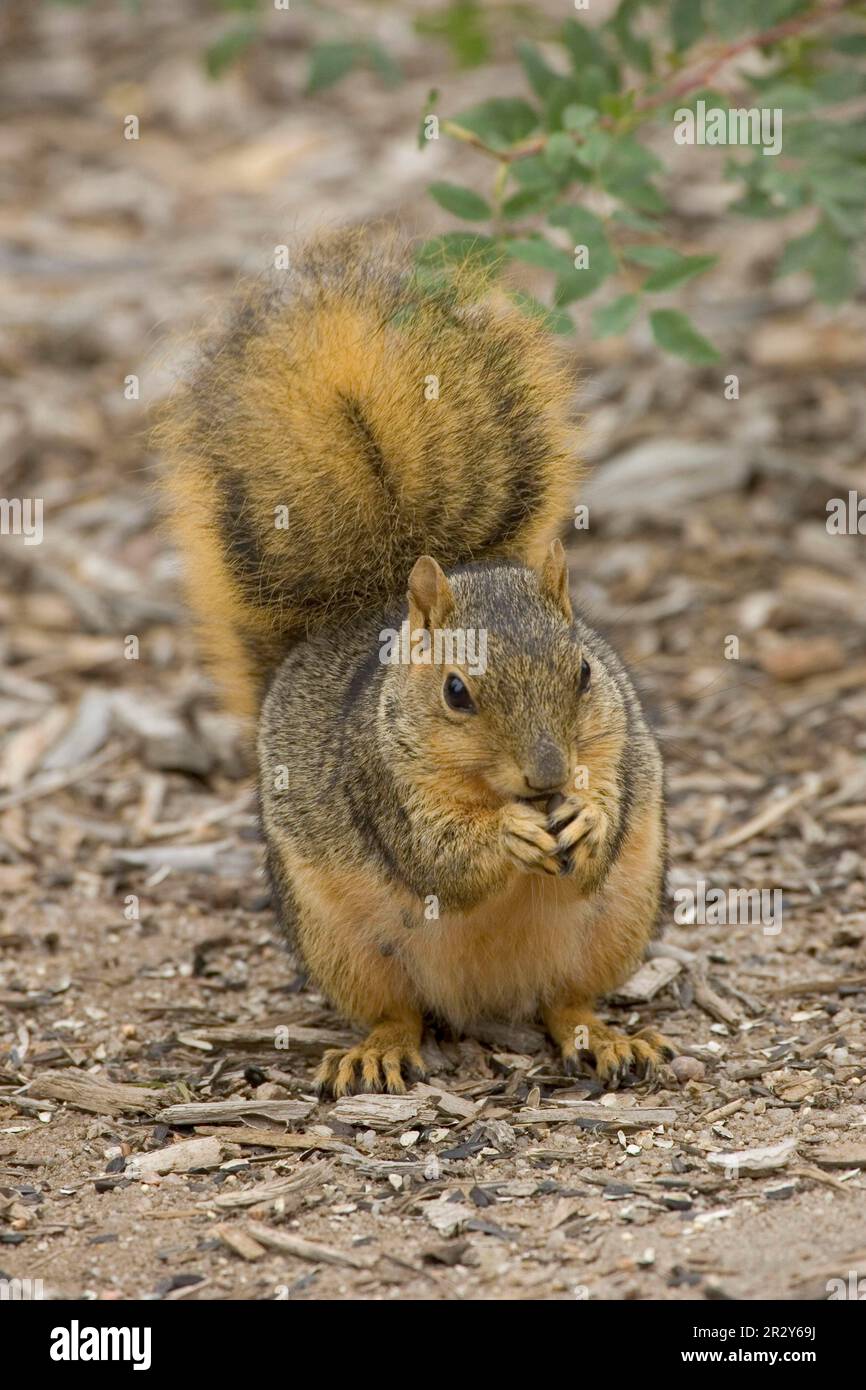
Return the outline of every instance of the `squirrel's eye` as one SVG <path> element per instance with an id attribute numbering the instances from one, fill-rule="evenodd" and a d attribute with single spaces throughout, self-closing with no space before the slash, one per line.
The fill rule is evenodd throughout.
<path id="1" fill-rule="evenodd" d="M 580 670 L 579 687 L 580 692 L 585 692 L 589 687 L 591 679 L 591 668 L 587 660 L 584 657 L 581 662 Z"/>
<path id="2" fill-rule="evenodd" d="M 475 707 L 468 690 L 463 681 L 456 674 L 450 674 L 447 678 L 444 685 L 444 698 L 447 705 L 453 710 L 468 713 L 475 713 Z"/>

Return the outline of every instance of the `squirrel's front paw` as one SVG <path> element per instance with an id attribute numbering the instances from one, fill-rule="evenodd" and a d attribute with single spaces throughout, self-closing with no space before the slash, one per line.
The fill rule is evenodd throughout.
<path id="1" fill-rule="evenodd" d="M 557 859 L 557 841 L 548 829 L 546 813 L 529 804 L 515 802 L 507 805 L 503 811 L 502 834 L 505 851 L 510 861 L 517 867 L 526 872 L 539 872 L 556 876 L 560 871 L 560 865 Z"/>
<path id="2" fill-rule="evenodd" d="M 562 874 L 573 874 L 579 876 L 591 873 L 600 867 L 611 827 L 610 819 L 604 810 L 596 804 L 582 800 L 578 795 L 561 799 L 555 806 L 548 805 L 548 823 L 550 831 L 556 838 L 556 851 Z"/>

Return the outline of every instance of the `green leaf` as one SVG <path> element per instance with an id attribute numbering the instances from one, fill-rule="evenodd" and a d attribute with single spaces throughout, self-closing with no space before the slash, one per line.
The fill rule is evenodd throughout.
<path id="1" fill-rule="evenodd" d="M 600 287 L 610 272 L 605 266 L 594 266 L 590 258 L 590 265 L 580 270 L 572 268 L 558 277 L 555 288 L 554 299 L 557 306 L 564 306 L 589 297 Z"/>
<path id="2" fill-rule="evenodd" d="M 556 173 L 563 173 L 568 169 L 575 159 L 575 143 L 572 137 L 564 132 L 556 132 L 548 137 L 544 153 L 546 161 L 552 170 Z"/>
<path id="3" fill-rule="evenodd" d="M 446 40 L 459 66 L 465 68 L 478 66 L 486 61 L 490 52 L 490 42 L 487 30 L 487 20 L 479 0 L 452 0 L 444 9 L 416 18 L 414 24 L 416 32 Z"/>
<path id="4" fill-rule="evenodd" d="M 366 54 L 372 67 L 379 74 L 386 86 L 393 87 L 398 85 L 402 80 L 403 75 L 400 66 L 384 46 L 376 41 L 369 41 L 366 45 Z"/>
<path id="5" fill-rule="evenodd" d="M 740 0 L 747 14 L 747 25 L 758 30 L 765 29 L 791 17 L 798 13 L 802 13 L 811 7 L 811 0 Z"/>
<path id="6" fill-rule="evenodd" d="M 680 52 L 693 46 L 702 36 L 704 32 L 703 0 L 674 0 L 671 8 L 670 23 L 675 48 Z"/>
<path id="7" fill-rule="evenodd" d="M 650 322 L 654 338 L 657 344 L 665 350 L 696 364 L 708 364 L 718 360 L 720 354 L 705 338 L 698 333 L 686 316 L 676 310 L 655 310 L 650 315 Z"/>
<path id="8" fill-rule="evenodd" d="M 576 103 L 571 103 L 562 110 L 562 125 L 566 131 L 582 132 L 590 128 L 598 119 L 598 112 L 594 108 Z"/>
<path id="9" fill-rule="evenodd" d="M 316 45 L 311 51 L 307 87 L 308 94 L 324 90 L 337 82 L 354 67 L 360 56 L 361 51 L 358 44 L 352 42 L 336 41 Z"/>
<path id="10" fill-rule="evenodd" d="M 583 143 L 579 149 L 579 156 L 582 163 L 594 170 L 598 169 L 611 153 L 614 143 L 614 139 L 607 131 L 597 128 L 589 131 Z"/>
<path id="11" fill-rule="evenodd" d="M 549 216 L 549 224 L 567 229 L 575 248 L 586 246 L 588 253 L 588 264 L 579 268 L 575 265 L 573 255 L 571 266 L 558 277 L 555 294 L 556 304 L 563 305 L 591 296 L 617 267 L 616 259 L 608 243 L 604 224 L 596 214 L 579 205 L 565 205 L 556 208 Z"/>
<path id="12" fill-rule="evenodd" d="M 789 242 L 785 248 L 777 268 L 777 275 L 781 276 L 799 271 L 807 271 L 812 275 L 817 297 L 826 304 L 837 304 L 851 297 L 857 290 L 857 271 L 848 243 L 838 230 L 825 217 L 811 231 Z"/>
<path id="13" fill-rule="evenodd" d="M 855 33 L 836 36 L 831 42 L 831 46 L 835 51 L 857 56 L 866 54 L 866 34 Z"/>
<path id="14" fill-rule="evenodd" d="M 246 52 L 257 37 L 255 24 L 245 23 L 227 31 L 205 51 L 205 66 L 208 76 L 213 79 L 217 79 Z"/>
<path id="15" fill-rule="evenodd" d="M 530 295 L 515 291 L 510 296 L 520 309 L 529 316 L 539 318 L 550 331 L 557 334 L 568 334 L 574 331 L 574 324 L 570 317 L 564 310 L 548 307 Z"/>
<path id="16" fill-rule="evenodd" d="M 785 121 L 796 113 L 812 110 L 816 104 L 815 94 L 807 88 L 788 81 L 780 81 L 774 76 L 765 83 L 753 79 L 753 85 L 760 93 L 762 107 L 782 108 Z"/>
<path id="17" fill-rule="evenodd" d="M 570 256 L 541 237 L 533 238 L 508 240 L 505 248 L 511 257 L 546 270 L 550 270 L 560 274 L 573 271 L 573 262 Z"/>
<path id="18" fill-rule="evenodd" d="M 833 200 L 829 197 L 821 196 L 818 201 L 824 216 L 827 220 L 842 237 L 848 239 L 863 238 L 866 233 L 866 218 L 862 209 L 853 209 Z"/>
<path id="19" fill-rule="evenodd" d="M 718 257 L 713 255 L 703 256 L 686 256 L 673 252 L 674 260 L 666 266 L 661 266 L 647 278 L 642 287 L 644 291 L 658 292 L 670 289 L 708 270 L 717 263 Z"/>
<path id="20" fill-rule="evenodd" d="M 525 101 L 515 98 L 494 98 L 454 116 L 452 123 L 475 134 L 494 149 L 505 150 L 523 140 L 539 127 L 539 114 Z"/>
<path id="21" fill-rule="evenodd" d="M 651 73 L 653 66 L 652 47 L 647 40 L 634 34 L 631 27 L 632 20 L 642 6 L 643 0 L 620 0 L 617 10 L 608 27 L 615 36 L 626 59 L 630 64 L 646 74 Z"/>
<path id="22" fill-rule="evenodd" d="M 526 41 L 520 41 L 515 48 L 530 85 L 537 96 L 542 100 L 546 99 L 551 83 L 556 81 L 559 76 L 547 63 L 537 48 L 532 44 Z"/>
<path id="23" fill-rule="evenodd" d="M 633 321 L 638 309 L 640 301 L 638 294 L 628 293 L 617 298 L 608 305 L 596 310 L 592 320 L 594 335 L 598 338 L 621 334 L 626 331 Z"/>
<path id="24" fill-rule="evenodd" d="M 618 90 L 620 86 L 619 67 L 608 51 L 598 32 L 590 29 L 574 19 L 565 20 L 562 32 L 562 39 L 570 55 L 574 77 L 575 94 L 573 100 L 596 108 L 600 107 L 605 95 Z"/>
<path id="25" fill-rule="evenodd" d="M 828 250 L 826 231 L 820 223 L 811 231 L 790 241 L 785 247 L 777 268 L 777 275 L 781 276 L 812 268 Z"/>
<path id="26" fill-rule="evenodd" d="M 617 197 L 637 211 L 655 215 L 666 211 L 667 203 L 655 186 L 645 181 L 632 182 L 624 178 L 611 177 L 603 180 L 605 190 Z"/>
<path id="27" fill-rule="evenodd" d="M 668 247 L 648 244 L 634 244 L 623 249 L 623 255 L 629 260 L 637 264 L 657 269 L 661 269 L 671 266 L 678 258 L 678 253 Z"/>
<path id="28" fill-rule="evenodd" d="M 760 27 L 761 22 L 755 14 L 756 0 L 711 0 L 711 13 L 708 17 L 708 25 L 723 39 L 733 38 L 749 28 Z"/>
<path id="29" fill-rule="evenodd" d="M 641 212 L 660 213 L 666 210 L 665 200 L 649 179 L 664 168 L 659 158 L 630 134 L 615 136 L 606 131 L 593 128 L 577 150 L 579 160 L 593 170 L 604 189 L 618 200 Z"/>
<path id="30" fill-rule="evenodd" d="M 777 218 L 785 216 L 788 210 L 775 204 L 762 189 L 749 189 L 742 197 L 729 205 L 729 210 L 747 218 L 766 219 Z"/>
<path id="31" fill-rule="evenodd" d="M 550 215 L 548 220 L 552 226 L 566 228 L 575 246 L 587 246 L 589 254 L 589 267 L 577 271 L 572 264 L 572 273 L 584 278 L 591 274 L 603 277 L 616 271 L 616 259 L 609 245 L 604 224 L 598 216 L 586 208 L 576 205 L 564 205 L 556 208 Z"/>
<path id="32" fill-rule="evenodd" d="M 852 298 L 857 293 L 859 286 L 857 267 L 848 245 L 840 239 L 838 249 L 831 259 L 823 261 L 819 266 L 813 267 L 812 272 L 816 296 L 823 304 L 836 305 Z"/>
<path id="33" fill-rule="evenodd" d="M 515 178 L 522 187 L 540 191 L 556 192 L 560 187 L 560 178 L 553 173 L 543 155 L 532 155 L 515 162 L 511 167 Z"/>
<path id="34" fill-rule="evenodd" d="M 455 216 L 468 220 L 487 220 L 493 215 L 490 206 L 480 195 L 465 187 L 447 182 L 436 182 L 428 186 L 428 192 L 440 205 Z"/>
<path id="35" fill-rule="evenodd" d="M 503 202 L 501 209 L 503 216 L 508 219 L 516 218 L 546 211 L 552 204 L 556 196 L 555 191 L 544 189 L 522 188 L 513 194 Z"/>
<path id="36" fill-rule="evenodd" d="M 570 55 L 573 67 L 577 71 L 590 67 L 596 67 L 605 71 L 615 79 L 617 72 L 616 65 L 611 58 L 597 32 L 572 17 L 564 22 L 562 33 L 562 39 Z"/>
<path id="37" fill-rule="evenodd" d="M 657 224 L 647 217 L 639 213 L 626 208 L 615 209 L 612 215 L 612 220 L 623 226 L 635 231 L 653 233 L 657 233 Z"/>
<path id="38" fill-rule="evenodd" d="M 566 76 L 555 75 L 548 84 L 543 99 L 543 124 L 548 131 L 559 131 L 565 129 L 564 113 L 570 106 L 587 105 L 585 84 L 572 75 Z M 596 107 L 590 107 L 594 114 L 594 120 L 598 120 L 599 112 Z"/>
<path id="39" fill-rule="evenodd" d="M 819 101 L 834 104 L 854 99 L 866 93 L 866 71 L 852 69 L 848 70 L 837 69 L 830 73 L 822 74 L 814 83 L 814 91 Z"/>

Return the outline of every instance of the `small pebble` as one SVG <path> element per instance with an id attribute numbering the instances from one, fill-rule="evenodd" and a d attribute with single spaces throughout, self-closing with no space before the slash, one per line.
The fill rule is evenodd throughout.
<path id="1" fill-rule="evenodd" d="M 687 1055 L 683 1055 L 674 1058 L 671 1062 L 670 1067 L 679 1083 L 684 1084 L 689 1081 L 699 1081 L 704 1079 L 706 1072 L 705 1064 L 698 1059 Z"/>

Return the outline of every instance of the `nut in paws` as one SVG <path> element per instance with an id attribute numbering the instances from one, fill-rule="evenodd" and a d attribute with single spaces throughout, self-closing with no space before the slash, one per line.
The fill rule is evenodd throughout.
<path id="1" fill-rule="evenodd" d="M 610 819 L 600 806 L 577 797 L 569 797 L 561 800 L 553 809 L 549 809 L 549 829 L 556 838 L 556 852 L 563 874 L 584 872 L 597 867 L 610 832 Z"/>
<path id="2" fill-rule="evenodd" d="M 539 872 L 554 876 L 558 874 L 561 868 L 557 855 L 557 842 L 548 827 L 547 813 L 533 805 L 517 802 L 506 805 L 503 811 L 502 831 L 503 845 L 507 856 L 514 865 L 526 872 Z"/>

